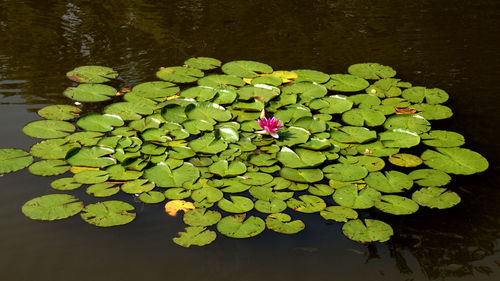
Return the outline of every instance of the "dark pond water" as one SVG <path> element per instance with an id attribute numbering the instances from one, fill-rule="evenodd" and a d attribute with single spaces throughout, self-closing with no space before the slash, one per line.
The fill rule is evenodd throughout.
<path id="1" fill-rule="evenodd" d="M 495 0 L 480 1 L 250 1 L 184 0 L 180 1 L 0 1 L 0 148 L 18 147 L 27 150 L 37 141 L 22 134 L 21 129 L 27 122 L 37 119 L 36 110 L 48 104 L 70 103 L 61 92 L 72 83 L 63 75 L 76 66 L 94 64 L 111 66 L 120 72 L 120 88 L 156 79 L 154 74 L 159 67 L 178 65 L 191 56 L 210 56 L 225 61 L 244 59 L 262 61 L 278 69 L 310 68 L 330 73 L 343 73 L 350 64 L 371 61 L 393 66 L 401 78 L 414 84 L 445 89 L 451 96 L 448 104 L 454 111 L 454 117 L 434 126 L 459 132 L 466 136 L 466 146 L 486 156 L 490 162 L 489 171 L 473 176 L 455 177 L 451 186 L 463 199 L 457 207 L 444 211 L 422 210 L 410 217 L 381 216 L 397 231 L 390 242 L 364 245 L 350 241 L 341 234 L 341 224 L 328 224 L 316 215 L 298 216 L 306 221 L 307 229 L 298 235 L 287 236 L 266 232 L 255 239 L 237 240 L 220 237 L 207 247 L 183 249 L 170 241 L 184 226 L 179 217 L 170 217 L 163 213 L 161 206 L 146 206 L 136 203 L 138 218 L 127 226 L 102 230 L 84 223 L 77 217 L 59 222 L 45 223 L 30 220 L 22 215 L 20 208 L 29 199 L 49 193 L 52 179 L 34 176 L 25 171 L 0 176 L 0 280 L 218 280 L 500 280 L 500 267 L 499 166 L 500 148 L 498 140 L 500 76 L 499 36 L 500 2 Z M 91 203 L 93 201 L 81 190 L 73 194 Z"/>

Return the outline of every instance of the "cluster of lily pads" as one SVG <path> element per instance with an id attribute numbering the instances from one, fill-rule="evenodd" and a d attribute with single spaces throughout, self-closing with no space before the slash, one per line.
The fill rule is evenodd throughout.
<path id="1" fill-rule="evenodd" d="M 234 61 L 222 64 L 218 59 L 199 57 L 189 59 L 181 66 L 161 68 L 156 74 L 160 81 L 142 83 L 130 89 L 118 90 L 104 83 L 119 77 L 112 68 L 97 66 L 82 66 L 66 74 L 76 84 L 63 92 L 65 96 L 79 103 L 106 102 L 103 113 L 83 113 L 78 105 L 53 105 L 42 108 L 37 114 L 46 119 L 31 122 L 22 129 L 26 135 L 44 140 L 32 146 L 29 153 L 20 149 L 0 149 L 0 173 L 8 173 L 28 167 L 32 174 L 43 176 L 66 175 L 51 182 L 52 189 L 68 192 L 87 184 L 86 193 L 99 198 L 109 197 L 121 192 L 135 196 L 148 205 L 166 202 L 165 210 L 174 216 L 179 210 L 184 211 L 183 221 L 189 226 L 172 241 L 182 246 L 207 245 L 216 239 L 216 231 L 231 238 L 254 237 L 267 229 L 291 235 L 305 229 L 303 221 L 291 218 L 297 213 L 316 213 L 325 219 L 344 223 L 342 230 L 347 237 L 359 242 L 386 241 L 393 235 L 392 227 L 378 219 L 358 219 L 358 209 L 401 215 L 414 214 L 421 206 L 440 209 L 452 207 L 461 201 L 457 193 L 444 187 L 452 179 L 448 174 L 472 174 L 486 170 L 489 162 L 479 154 L 463 147 L 464 137 L 456 132 L 432 129 L 429 121 L 452 117 L 452 110 L 443 104 L 449 97 L 442 89 L 415 86 L 396 78 L 393 68 L 375 63 L 354 64 L 348 68 L 348 74 L 327 74 L 313 70 L 274 71 L 270 65 L 252 61 Z M 78 214 L 88 223 L 102 227 L 121 225 L 131 222 L 136 216 L 132 204 L 116 200 L 107 200 L 86 205 L 73 195 L 56 193 L 35 198 L 25 203 L 22 210 L 25 215 L 35 220 L 58 220 Z M 275 128 L 266 135 L 262 120 L 273 120 Z"/>

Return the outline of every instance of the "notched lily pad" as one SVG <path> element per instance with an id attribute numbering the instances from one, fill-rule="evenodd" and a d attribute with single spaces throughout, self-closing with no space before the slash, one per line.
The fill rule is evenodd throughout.
<path id="1" fill-rule="evenodd" d="M 51 194 L 35 198 L 25 203 L 22 208 L 22 212 L 28 217 L 32 219 L 41 220 L 45 220 L 49 221 L 67 218 L 77 214 L 83 209 L 83 202 L 79 201 L 76 197 L 70 195 L 64 194 Z"/>
<path id="2" fill-rule="evenodd" d="M 122 225 L 129 223 L 136 218 L 136 214 L 131 212 L 135 209 L 132 205 L 121 201 L 111 200 L 113 201 L 105 201 L 87 205 L 82 211 L 81 215 L 82 219 L 90 224 L 101 227 L 108 227 Z"/>
<path id="3" fill-rule="evenodd" d="M 356 241 L 363 243 L 379 241 L 377 242 L 384 242 L 390 239 L 390 237 L 394 234 L 391 226 L 381 221 L 377 220 L 369 219 L 365 219 L 364 222 L 358 219 L 346 222 L 342 228 L 343 233 L 350 239 Z"/>

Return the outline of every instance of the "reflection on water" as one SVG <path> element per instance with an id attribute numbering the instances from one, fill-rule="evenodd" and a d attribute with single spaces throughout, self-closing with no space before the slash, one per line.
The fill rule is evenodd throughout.
<path id="1" fill-rule="evenodd" d="M 426 210 L 404 218 L 380 214 L 380 218 L 390 223 L 398 233 L 386 244 L 362 245 L 345 240 L 338 224 L 327 224 L 313 216 L 304 215 L 308 228 L 303 233 L 289 237 L 267 233 L 256 239 L 240 241 L 219 237 L 214 244 L 202 249 L 180 249 L 169 241 L 183 227 L 178 218 L 165 218 L 160 207 L 135 205 L 139 210 L 138 220 L 129 226 L 110 230 L 93 229 L 76 218 L 67 222 L 42 224 L 25 219 L 19 210 L 24 202 L 40 194 L 48 193 L 50 180 L 21 172 L 0 178 L 0 267 L 7 280 L 69 280 L 63 274 L 72 274 L 72 280 L 96 280 L 97 273 L 111 280 L 157 280 L 160 275 L 187 281 L 202 277 L 207 280 L 279 280 L 315 277 L 319 280 L 331 280 L 332 275 L 342 276 L 342 280 L 357 280 L 368 277 L 372 280 L 438 280 L 498 278 L 500 221 L 496 213 L 499 205 L 498 172 L 499 144 L 496 140 L 498 97 L 498 52 L 499 2 L 494 0 L 474 1 L 356 1 L 212 1 L 204 0 L 168 1 L 34 1 L 5 1 L 0 1 L 0 117 L 3 123 L 0 147 L 20 147 L 26 149 L 36 141 L 22 135 L 21 128 L 25 123 L 38 118 L 33 112 L 45 104 L 72 103 L 60 93 L 72 83 L 65 78 L 65 73 L 76 66 L 94 64 L 111 66 L 122 74 L 112 86 L 127 87 L 156 79 L 154 73 L 159 67 L 178 65 L 191 56 L 211 56 L 222 60 L 249 59 L 265 62 L 277 69 L 311 68 L 331 73 L 344 72 L 349 64 L 367 61 L 374 61 L 393 66 L 402 78 L 415 84 L 443 88 L 451 94 L 450 106 L 456 115 L 449 121 L 437 122 L 437 126 L 462 133 L 468 141 L 467 146 L 486 156 L 490 162 L 490 170 L 480 175 L 455 178 L 451 186 L 463 198 L 458 207 L 445 211 Z M 82 192 L 76 196 L 91 200 Z M 148 273 L 138 269 L 138 265 L 148 269 Z"/>

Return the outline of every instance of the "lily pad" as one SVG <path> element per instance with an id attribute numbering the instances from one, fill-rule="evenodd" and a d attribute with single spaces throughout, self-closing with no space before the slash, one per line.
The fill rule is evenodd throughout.
<path id="1" fill-rule="evenodd" d="M 360 77 L 348 74 L 334 74 L 330 75 L 330 79 L 324 86 L 331 90 L 343 92 L 355 92 L 363 90 L 369 86 L 369 82 L 364 79 Z"/>
<path id="2" fill-rule="evenodd" d="M 14 172 L 25 168 L 30 165 L 33 161 L 33 157 L 27 152 L 23 150 L 19 149 L 0 149 L 0 174 Z"/>
<path id="3" fill-rule="evenodd" d="M 167 187 L 181 187 L 186 182 L 193 182 L 197 180 L 200 176 L 199 170 L 195 166 L 190 163 L 184 162 L 184 164 L 178 168 L 174 169 L 170 169 L 166 163 L 159 163 L 155 166 L 145 170 L 144 174 L 144 178 L 156 184 L 157 186 L 166 188 Z"/>
<path id="4" fill-rule="evenodd" d="M 379 191 L 387 193 L 396 193 L 411 189 L 413 185 L 413 180 L 407 175 L 401 172 L 395 171 L 385 171 L 384 173 L 380 172 L 373 172 L 368 175 L 365 179 L 366 183 L 371 187 Z"/>
<path id="5" fill-rule="evenodd" d="M 86 193 L 95 197 L 108 197 L 113 195 L 119 192 L 120 188 L 114 184 L 110 183 L 98 183 L 90 186 L 86 189 Z"/>
<path id="6" fill-rule="evenodd" d="M 143 202 L 149 204 L 155 204 L 163 202 L 165 199 L 165 197 L 162 192 L 156 191 L 150 191 L 142 193 L 139 195 L 139 199 Z"/>
<path id="7" fill-rule="evenodd" d="M 377 111 L 370 109 L 355 108 L 348 111 L 344 112 L 342 116 L 342 120 L 346 123 L 350 125 L 357 126 L 366 126 L 371 127 L 378 126 L 384 124 L 385 120 L 386 120 L 385 116 L 381 113 Z"/>
<path id="8" fill-rule="evenodd" d="M 32 146 L 30 150 L 30 154 L 36 157 L 43 159 L 64 159 L 66 155 L 71 149 L 76 148 L 81 146 L 78 143 L 70 142 L 64 139 L 49 139 L 51 140 L 46 140 L 36 144 Z"/>
<path id="9" fill-rule="evenodd" d="M 444 188 L 434 187 L 427 187 L 419 190 L 413 193 L 412 199 L 420 205 L 425 207 L 443 209 L 452 207 L 459 203 L 461 200 L 457 193 L 451 191 Z"/>
<path id="10" fill-rule="evenodd" d="M 246 61 L 242 60 L 240 61 L 234 61 L 226 63 L 222 67 L 223 72 L 229 75 L 234 75 L 240 77 L 251 78 L 258 77 L 260 73 L 272 73 L 274 69 L 268 65 L 263 63 L 252 61 Z"/>
<path id="11" fill-rule="evenodd" d="M 44 160 L 33 163 L 29 168 L 28 168 L 30 172 L 31 173 L 35 175 L 46 176 L 51 176 L 58 175 L 64 173 L 70 169 L 70 166 L 68 166 L 66 161 L 62 160 Z"/>
<path id="12" fill-rule="evenodd" d="M 454 132 L 450 131 L 438 130 L 433 130 L 428 132 L 421 135 L 422 142 L 428 146 L 439 147 L 457 147 L 462 145 L 466 142 L 464 138 L 461 134 Z"/>
<path id="13" fill-rule="evenodd" d="M 349 126 L 345 126 L 340 128 L 332 130 L 331 136 L 333 140 L 344 143 L 364 143 L 376 139 L 377 133 L 366 128 L 362 127 Z"/>
<path id="14" fill-rule="evenodd" d="M 194 68 L 179 66 L 175 66 L 173 67 L 161 68 L 156 74 L 157 77 L 164 80 L 175 83 L 189 83 L 197 81 L 200 78 L 204 76 L 204 73 L 198 69 Z"/>
<path id="15" fill-rule="evenodd" d="M 96 170 L 88 170 L 77 173 L 73 177 L 74 181 L 83 184 L 93 184 L 105 182 L 109 177 L 108 173 L 106 171 Z"/>
<path id="16" fill-rule="evenodd" d="M 377 63 L 359 63 L 361 64 L 356 64 L 349 66 L 348 71 L 351 74 L 366 79 L 377 79 L 394 77 L 396 74 L 395 70 L 388 66 L 381 65 Z"/>
<path id="17" fill-rule="evenodd" d="M 358 217 L 358 213 L 354 210 L 348 207 L 340 206 L 330 206 L 320 211 L 320 215 L 324 218 L 328 220 L 333 220 L 339 222 L 346 222 L 351 219 L 357 219 Z"/>
<path id="18" fill-rule="evenodd" d="M 29 123 L 22 129 L 25 134 L 32 137 L 46 139 L 50 139 L 66 137 L 71 133 L 75 131 L 74 125 L 70 123 L 65 121 L 53 120 L 40 120 L 34 121 Z"/>
<path id="19" fill-rule="evenodd" d="M 84 66 L 78 67 L 65 74 L 70 80 L 81 83 L 104 83 L 109 81 L 118 77 L 118 73 L 110 67 L 91 65 L 93 66 Z"/>
<path id="20" fill-rule="evenodd" d="M 216 233 L 203 227 L 193 226 L 189 226 L 191 227 L 186 227 L 185 232 L 179 232 L 179 237 L 173 238 L 174 243 L 187 248 L 193 245 L 200 246 L 204 246 L 209 244 L 213 242 L 216 238 Z"/>
<path id="21" fill-rule="evenodd" d="M 419 135 L 411 131 L 400 129 L 393 129 L 395 130 L 390 130 L 379 133 L 379 139 L 384 146 L 390 148 L 409 148 L 417 145 L 420 143 L 420 139 Z"/>
<path id="22" fill-rule="evenodd" d="M 199 152 L 207 154 L 216 154 L 223 151 L 227 148 L 228 144 L 221 139 L 217 139 L 212 132 L 209 134 L 204 134 L 204 135 L 189 142 L 189 147 L 191 147 L 195 152 Z"/>
<path id="23" fill-rule="evenodd" d="M 205 57 L 195 57 L 189 59 L 184 62 L 184 64 L 190 67 L 195 68 L 202 70 L 209 70 L 214 69 L 221 66 L 221 61 L 218 60 L 213 58 Z"/>
<path id="24" fill-rule="evenodd" d="M 60 190 L 73 190 L 78 188 L 83 184 L 75 182 L 73 178 L 61 178 L 56 180 L 55 180 L 50 184 L 53 189 Z"/>
<path id="25" fill-rule="evenodd" d="M 191 226 L 198 226 L 205 227 L 210 226 L 215 224 L 221 220 L 222 216 L 219 212 L 205 209 L 206 208 L 196 208 L 196 209 L 186 212 L 183 217 L 183 221 L 187 224 Z"/>
<path id="26" fill-rule="evenodd" d="M 305 224 L 300 220 L 296 220 L 292 221 L 292 218 L 288 214 L 280 213 L 275 213 L 267 216 L 265 221 L 268 228 L 276 232 L 286 234 L 294 234 L 299 232 L 305 228 Z"/>
<path id="27" fill-rule="evenodd" d="M 451 181 L 451 177 L 443 171 L 432 169 L 418 169 L 420 170 L 415 170 L 407 175 L 416 183 L 421 186 L 433 187 L 442 186 L 447 184 Z"/>
<path id="28" fill-rule="evenodd" d="M 343 233 L 350 239 L 362 243 L 379 241 L 377 242 L 384 242 L 390 239 L 390 237 L 394 234 L 391 226 L 381 221 L 377 220 L 369 219 L 365 219 L 364 222 L 358 219 L 346 222 L 342 228 Z"/>
<path id="29" fill-rule="evenodd" d="M 384 212 L 396 215 L 406 215 L 414 213 L 418 210 L 419 206 L 415 201 L 405 197 L 394 195 L 385 195 L 381 197 L 380 201 L 376 202 L 375 207 L 380 210 Z"/>
<path id="30" fill-rule="evenodd" d="M 136 218 L 136 213 L 129 212 L 134 210 L 133 206 L 127 203 L 120 201 L 113 200 L 111 201 L 105 201 L 87 205 L 82 211 L 81 215 L 82 219 L 90 224 L 101 227 L 108 227 L 122 225 L 129 223 Z"/>
<path id="31" fill-rule="evenodd" d="M 169 97 L 173 96 L 179 92 L 180 88 L 175 85 L 175 84 L 163 81 L 154 81 L 142 83 L 137 85 L 132 88 L 131 94 L 141 97 L 156 101 L 163 101 Z"/>
<path id="32" fill-rule="evenodd" d="M 443 90 L 436 88 L 430 89 L 423 87 L 412 87 L 407 89 L 403 91 L 402 96 L 404 98 L 411 102 L 416 103 L 421 103 L 425 101 L 428 104 L 439 104 L 447 101 L 449 97 L 447 93 Z"/>
<path id="33" fill-rule="evenodd" d="M 79 117 L 79 113 L 81 112 L 81 109 L 77 107 L 69 105 L 50 105 L 41 109 L 37 112 L 40 116 L 46 119 L 53 120 L 58 120 L 62 121 L 69 120 Z"/>
<path id="34" fill-rule="evenodd" d="M 87 131 L 106 132 L 112 131 L 114 127 L 119 127 L 124 125 L 124 121 L 120 116 L 116 115 L 104 114 L 90 113 L 84 115 L 78 119 L 76 123 L 79 127 Z"/>
<path id="35" fill-rule="evenodd" d="M 253 216 L 248 217 L 245 221 L 246 215 L 244 214 L 235 214 L 237 215 L 227 216 L 220 220 L 217 225 L 217 230 L 224 235 L 233 238 L 246 238 L 253 237 L 259 234 L 265 230 L 265 222 L 260 218 Z"/>
<path id="36" fill-rule="evenodd" d="M 390 156 L 388 160 L 393 164 L 398 166 L 405 167 L 414 167 L 418 166 L 423 163 L 423 160 L 417 156 L 411 154 L 403 153 L 397 153 L 399 154 L 394 154 Z"/>
<path id="37" fill-rule="evenodd" d="M 155 184 L 144 179 L 135 179 L 137 180 L 128 181 L 124 183 L 121 187 L 121 190 L 126 193 L 131 194 L 139 194 L 153 190 L 155 186 Z"/>
<path id="38" fill-rule="evenodd" d="M 294 151 L 286 146 L 283 146 L 280 152 L 277 153 L 277 160 L 281 162 L 285 167 L 294 168 L 306 168 L 318 166 L 326 160 L 326 158 L 321 152 L 298 148 Z"/>
<path id="39" fill-rule="evenodd" d="M 303 195 L 299 196 L 300 200 L 293 198 L 291 198 L 286 202 L 289 208 L 293 209 L 293 210 L 305 213 L 313 213 L 318 212 L 326 208 L 326 204 L 323 199 L 317 196 L 311 195 Z"/>
<path id="40" fill-rule="evenodd" d="M 380 192 L 372 188 L 368 187 L 361 190 L 360 191 L 356 185 L 345 185 L 345 186 L 338 188 L 334 194 L 333 193 L 333 198 L 336 203 L 342 206 L 351 208 L 356 209 L 367 209 L 373 207 L 377 201 L 379 201 L 381 196 Z"/>
<path id="41" fill-rule="evenodd" d="M 39 220 L 43 220 L 50 221 L 62 219 L 70 217 L 79 213 L 83 208 L 83 202 L 79 201 L 79 199 L 73 196 L 65 194 L 50 194 L 44 196 L 38 197 L 28 201 L 22 206 L 22 210 L 23 214 L 32 219 Z"/>
<path id="42" fill-rule="evenodd" d="M 98 102 L 105 101 L 111 99 L 111 97 L 115 96 L 117 91 L 112 87 L 107 85 L 95 84 L 81 84 L 76 87 L 70 87 L 66 89 L 63 93 L 68 98 L 81 102 Z"/>
<path id="43" fill-rule="evenodd" d="M 113 149 L 104 147 L 83 147 L 81 148 L 76 148 L 68 152 L 66 159 L 69 164 L 73 166 L 82 166 L 102 168 L 111 165 L 116 164 L 116 159 L 109 157 L 103 157 L 112 154 L 115 152 Z"/>
<path id="44" fill-rule="evenodd" d="M 216 88 L 225 88 L 229 90 L 231 86 L 241 86 L 245 85 L 245 83 L 240 77 L 233 75 L 216 74 L 212 74 L 204 77 L 198 80 L 198 85 L 202 86 L 206 86 Z M 223 94 L 227 94 L 227 92 L 226 91 L 222 91 L 219 93 Z M 233 91 L 228 91 L 231 92 Z"/>
<path id="45" fill-rule="evenodd" d="M 239 161 L 233 161 L 229 162 L 225 160 L 221 160 L 216 162 L 209 167 L 209 171 L 222 177 L 227 177 L 240 175 L 246 172 L 247 168 L 246 169 L 246 165 Z"/>
<path id="46" fill-rule="evenodd" d="M 323 172 L 324 172 L 326 177 L 330 179 L 342 181 L 353 181 L 365 178 L 368 174 L 368 170 L 362 166 L 351 164 L 342 164 L 338 163 L 340 164 L 335 164 L 329 165 L 323 168 Z"/>
<path id="47" fill-rule="evenodd" d="M 436 148 L 438 151 L 431 150 L 427 150 L 420 156 L 424 161 L 425 165 L 435 169 L 443 171 L 447 173 L 468 175 L 484 171 L 488 168 L 489 164 L 487 160 L 480 154 L 469 149 L 453 147 L 451 148 Z"/>
<path id="48" fill-rule="evenodd" d="M 271 201 L 263 200 L 258 200 L 254 203 L 255 207 L 256 210 L 262 213 L 276 213 L 284 211 L 287 207 L 287 206 L 286 202 L 280 199 L 273 199 L 269 200 Z"/>
<path id="49" fill-rule="evenodd" d="M 324 178 L 323 173 L 320 169 L 294 169 L 285 167 L 280 170 L 280 175 L 284 178 L 292 181 L 304 183 L 312 183 L 320 181 Z"/>
<path id="50" fill-rule="evenodd" d="M 252 201 L 252 200 L 242 196 L 230 196 L 230 200 L 224 198 L 219 201 L 218 202 L 218 207 L 224 211 L 232 213 L 245 213 L 253 209 L 254 205 Z"/>

